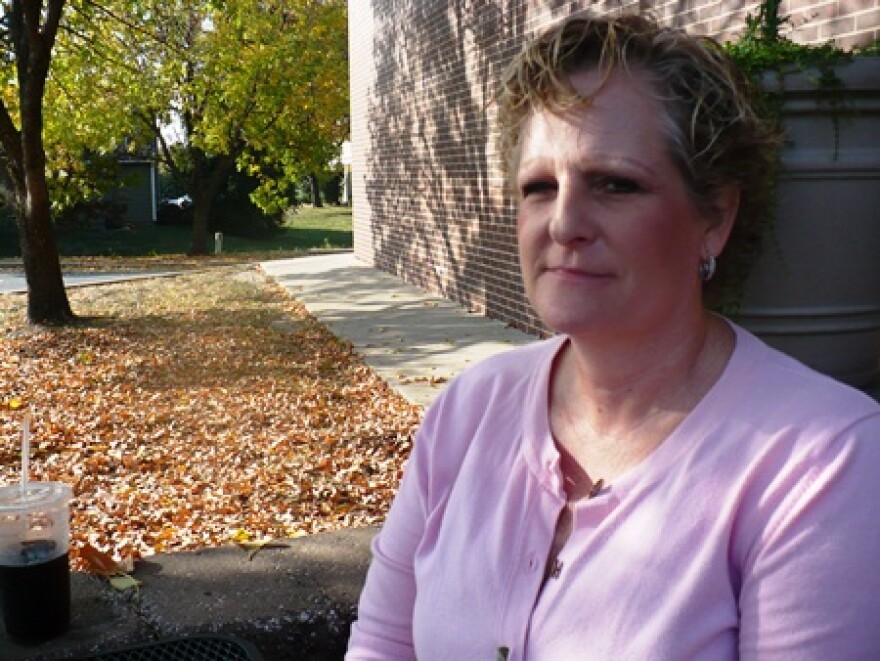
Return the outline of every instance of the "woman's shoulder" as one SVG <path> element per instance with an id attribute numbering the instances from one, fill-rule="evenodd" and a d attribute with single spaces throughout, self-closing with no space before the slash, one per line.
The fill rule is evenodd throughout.
<path id="1" fill-rule="evenodd" d="M 414 458 L 424 472 L 427 491 L 437 498 L 455 481 L 461 466 L 468 455 L 479 457 L 479 466 L 490 466 L 506 457 L 517 445 L 514 441 L 521 436 L 525 418 L 539 405 L 542 380 L 562 342 L 562 338 L 553 338 L 501 352 L 474 365 L 457 376 L 436 399 L 426 413 L 419 430 L 414 448 Z"/>
<path id="2" fill-rule="evenodd" d="M 515 426 L 523 413 L 537 402 L 532 400 L 540 396 L 542 378 L 546 377 L 554 356 L 564 341 L 563 337 L 555 337 L 497 353 L 466 369 L 454 379 L 438 397 L 427 412 L 422 427 L 428 430 L 438 425 L 447 429 L 451 426 L 461 430 L 478 426 L 487 418 L 491 418 L 495 427 Z"/>
<path id="3" fill-rule="evenodd" d="M 774 348 L 740 327 L 735 327 L 737 335 L 737 348 L 735 354 L 741 378 L 739 382 L 741 398 L 755 414 L 763 414 L 771 419 L 782 420 L 789 424 L 799 421 L 810 426 L 821 425 L 846 426 L 865 418 L 880 418 L 880 404 L 866 393 L 819 372 Z"/>

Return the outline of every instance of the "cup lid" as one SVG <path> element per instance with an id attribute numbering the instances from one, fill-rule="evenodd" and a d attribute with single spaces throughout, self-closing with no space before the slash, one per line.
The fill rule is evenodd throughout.
<path id="1" fill-rule="evenodd" d="M 20 484 L 11 485 L 0 487 L 0 513 L 34 509 L 36 507 L 59 502 L 66 505 L 73 497 L 72 487 L 64 483 L 44 481 L 45 482 L 28 482 L 23 491 Z"/>

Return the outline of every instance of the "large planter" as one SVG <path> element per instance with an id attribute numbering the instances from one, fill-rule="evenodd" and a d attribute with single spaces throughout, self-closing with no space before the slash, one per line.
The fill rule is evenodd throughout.
<path id="1" fill-rule="evenodd" d="M 839 99 L 829 104 L 816 89 L 815 82 L 802 74 L 786 75 L 781 83 L 784 96 L 782 119 L 786 135 L 778 181 L 775 229 L 747 281 L 738 321 L 765 341 L 824 373 L 856 386 L 867 386 L 880 379 L 880 57 L 863 57 L 837 69 L 844 86 Z M 764 79 L 767 87 L 781 84 L 774 78 Z"/>

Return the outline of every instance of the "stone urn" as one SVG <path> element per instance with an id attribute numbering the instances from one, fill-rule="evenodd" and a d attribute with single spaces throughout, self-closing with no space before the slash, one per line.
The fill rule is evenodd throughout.
<path id="1" fill-rule="evenodd" d="M 815 77 L 801 73 L 765 78 L 765 87 L 780 89 L 783 95 L 782 118 L 786 138 L 777 185 L 775 223 L 757 263 L 747 279 L 737 321 L 770 344 L 814 368 L 851 385 L 870 388 L 880 380 L 880 57 L 859 57 L 835 69 L 843 87 L 829 100 L 828 94 L 817 88 Z"/>

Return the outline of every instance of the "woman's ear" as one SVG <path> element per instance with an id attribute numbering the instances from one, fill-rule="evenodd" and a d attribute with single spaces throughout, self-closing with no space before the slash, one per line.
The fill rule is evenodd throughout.
<path id="1" fill-rule="evenodd" d="M 740 200 L 740 189 L 736 186 L 730 185 L 722 188 L 716 196 L 715 207 L 717 214 L 707 229 L 704 239 L 704 248 L 708 253 L 704 257 L 711 255 L 717 257 L 723 251 L 731 232 L 736 219 Z"/>

